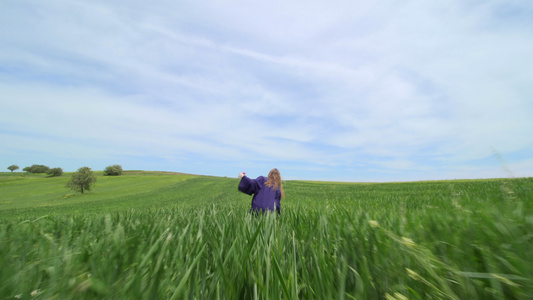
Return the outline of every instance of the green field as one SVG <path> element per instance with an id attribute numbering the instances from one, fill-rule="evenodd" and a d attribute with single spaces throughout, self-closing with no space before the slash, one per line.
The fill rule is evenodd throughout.
<path id="1" fill-rule="evenodd" d="M 423 299 L 533 299 L 533 178 L 364 184 L 288 181 L 284 183 L 286 199 L 282 201 L 282 214 L 252 217 L 248 212 L 252 198 L 237 191 L 238 179 L 149 172 L 126 172 L 123 176 L 105 177 L 99 172 L 94 190 L 82 195 L 68 190 L 65 185 L 71 174 L 51 178 L 17 173 L 0 173 L 0 299 Z"/>

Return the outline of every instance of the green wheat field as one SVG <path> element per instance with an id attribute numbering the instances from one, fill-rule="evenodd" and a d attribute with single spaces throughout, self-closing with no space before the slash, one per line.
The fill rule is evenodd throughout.
<path id="1" fill-rule="evenodd" d="M 238 179 L 155 172 L 130 171 L 116 177 L 98 175 L 95 187 L 85 194 L 74 193 L 65 187 L 72 173 L 57 177 L 0 172 L 0 299 L 469 299 L 533 299 L 533 178 L 386 183 L 348 183 L 284 181 L 286 197 L 282 202 L 282 215 L 268 214 L 254 218 L 248 212 L 252 198 L 237 191 Z"/>

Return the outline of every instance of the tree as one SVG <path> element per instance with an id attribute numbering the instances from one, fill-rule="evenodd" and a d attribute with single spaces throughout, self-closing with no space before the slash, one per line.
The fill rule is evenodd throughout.
<path id="1" fill-rule="evenodd" d="M 18 167 L 20 166 L 14 165 L 12 165 L 7 168 L 8 169 L 12 172 L 20 168 Z"/>
<path id="2" fill-rule="evenodd" d="M 58 168 L 60 167 L 56 168 L 52 168 L 47 171 L 48 172 L 46 173 L 52 177 L 60 176 L 64 173 L 63 172 L 62 168 Z"/>
<path id="3" fill-rule="evenodd" d="M 35 164 L 29 167 L 26 167 L 22 170 L 31 173 L 45 173 L 50 169 L 48 166 L 42 165 L 37 165 Z"/>
<path id="4" fill-rule="evenodd" d="M 108 166 L 104 171 L 104 176 L 117 176 L 122 175 L 123 170 L 121 166 L 119 165 L 111 165 L 113 166 Z"/>
<path id="5" fill-rule="evenodd" d="M 75 191 L 80 191 L 83 195 L 84 191 L 89 191 L 96 181 L 96 175 L 93 174 L 92 170 L 88 167 L 80 167 L 78 171 L 73 174 L 71 180 L 67 183 L 67 187 Z"/>

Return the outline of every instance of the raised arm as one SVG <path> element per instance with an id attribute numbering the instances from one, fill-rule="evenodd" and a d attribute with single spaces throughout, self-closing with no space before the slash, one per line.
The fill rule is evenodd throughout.
<path id="1" fill-rule="evenodd" d="M 260 187 L 257 181 L 250 178 L 244 175 L 241 177 L 241 180 L 238 187 L 238 190 L 249 195 L 251 195 L 258 192 L 260 188 Z"/>

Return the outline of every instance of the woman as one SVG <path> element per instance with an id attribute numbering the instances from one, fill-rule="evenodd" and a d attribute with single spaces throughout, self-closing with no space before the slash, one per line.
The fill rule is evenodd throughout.
<path id="1" fill-rule="evenodd" d="M 253 194 L 251 212 L 256 214 L 259 212 L 264 212 L 268 210 L 272 212 L 275 210 L 280 215 L 280 201 L 282 197 L 285 198 L 282 186 L 280 172 L 275 168 L 269 172 L 268 177 L 260 176 L 255 179 L 251 179 L 244 174 L 246 173 L 240 173 L 238 178 L 241 178 L 238 188 L 241 192 L 251 195 Z"/>

